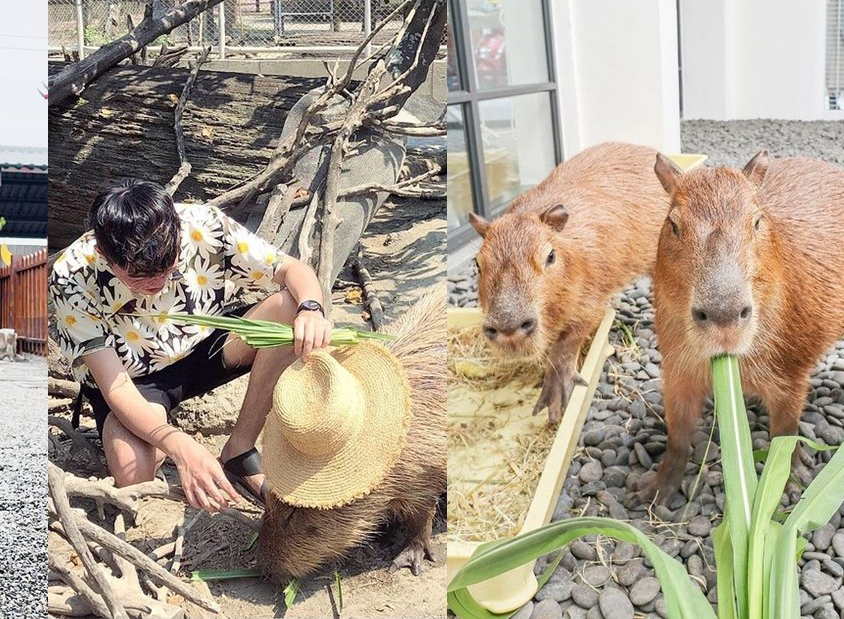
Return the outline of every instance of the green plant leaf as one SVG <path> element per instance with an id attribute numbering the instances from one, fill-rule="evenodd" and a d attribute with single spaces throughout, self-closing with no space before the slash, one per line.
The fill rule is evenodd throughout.
<path id="1" fill-rule="evenodd" d="M 334 572 L 335 583 L 337 587 L 338 597 L 338 614 L 342 613 L 344 604 L 343 599 L 342 581 L 339 573 L 336 569 Z"/>
<path id="2" fill-rule="evenodd" d="M 737 596 L 738 617 L 746 617 L 748 609 L 747 575 L 748 571 L 748 544 L 753 515 L 753 506 L 758 480 L 755 469 L 751 439 L 741 387 L 738 361 L 735 356 L 722 356 L 713 358 L 711 364 L 716 418 L 719 428 L 726 498 L 725 519 L 728 523 L 734 564 L 735 589 Z"/>
<path id="3" fill-rule="evenodd" d="M 736 619 L 737 615 L 733 566 L 732 546 L 728 524 L 726 520 L 712 530 L 713 543 L 717 573 L 716 587 L 718 604 L 718 619 Z"/>
<path id="4" fill-rule="evenodd" d="M 458 572 L 448 586 L 449 604 L 453 603 L 452 611 L 463 619 L 487 619 L 497 616 L 488 612 L 476 613 L 477 603 L 473 607 L 468 601 L 466 587 L 494 577 L 548 553 L 561 548 L 582 535 L 597 534 L 639 545 L 643 550 L 654 568 L 661 583 L 669 616 L 678 619 L 715 619 L 715 614 L 697 585 L 690 579 L 683 565 L 665 553 L 644 534 L 630 524 L 606 518 L 575 518 L 552 523 L 518 536 L 481 545 L 469 560 Z"/>
<path id="5" fill-rule="evenodd" d="M 285 604 L 288 609 L 291 608 L 294 603 L 295 599 L 299 592 L 301 586 L 300 579 L 294 577 L 283 590 Z"/>

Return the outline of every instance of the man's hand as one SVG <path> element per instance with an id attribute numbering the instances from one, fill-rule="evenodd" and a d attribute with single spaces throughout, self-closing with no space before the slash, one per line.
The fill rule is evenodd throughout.
<path id="1" fill-rule="evenodd" d="M 329 345 L 331 337 L 332 323 L 326 319 L 317 311 L 306 311 L 299 312 L 293 325 L 294 335 L 294 353 L 298 356 L 305 358 L 314 350 L 320 349 Z"/>
<path id="2" fill-rule="evenodd" d="M 229 500 L 235 502 L 239 499 L 239 495 L 226 477 L 220 463 L 208 450 L 186 434 L 180 432 L 173 435 L 165 441 L 167 452 L 176 464 L 183 489 L 188 501 L 193 507 L 213 513 L 229 506 Z"/>

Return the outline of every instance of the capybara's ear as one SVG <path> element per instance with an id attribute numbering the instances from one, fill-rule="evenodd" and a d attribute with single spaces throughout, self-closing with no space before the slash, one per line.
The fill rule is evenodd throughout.
<path id="1" fill-rule="evenodd" d="M 744 174 L 757 188 L 761 187 L 768 169 L 769 161 L 767 150 L 763 149 L 752 158 L 743 169 Z"/>
<path id="2" fill-rule="evenodd" d="M 682 174 L 682 170 L 672 161 L 661 153 L 657 153 L 654 171 L 656 175 L 665 189 L 669 194 L 673 191 L 676 181 Z"/>
<path id="3" fill-rule="evenodd" d="M 570 215 L 562 204 L 557 204 L 544 212 L 541 216 L 541 220 L 546 224 L 550 226 L 559 232 L 564 228 Z"/>
<path id="4" fill-rule="evenodd" d="M 472 226 L 483 239 L 486 235 L 490 226 L 490 222 L 478 215 L 473 212 L 469 212 L 469 221 Z"/>

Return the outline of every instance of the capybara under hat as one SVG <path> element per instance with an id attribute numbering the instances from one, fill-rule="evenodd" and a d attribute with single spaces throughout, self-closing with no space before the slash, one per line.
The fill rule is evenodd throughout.
<path id="1" fill-rule="evenodd" d="M 330 352 L 320 351 L 312 353 L 307 360 L 298 359 L 282 373 L 275 387 L 272 406 L 264 428 L 263 469 L 271 490 L 280 500 L 295 506 L 326 509 L 339 507 L 367 495 L 381 483 L 398 459 L 406 441 L 412 415 L 409 384 L 402 366 L 388 350 L 380 344 L 365 342 Z"/>

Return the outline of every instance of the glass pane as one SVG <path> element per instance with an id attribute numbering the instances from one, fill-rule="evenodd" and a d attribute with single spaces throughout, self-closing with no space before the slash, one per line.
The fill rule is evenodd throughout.
<path id="1" fill-rule="evenodd" d="M 553 127 L 551 115 L 551 102 L 549 93 L 543 92 L 529 95 L 483 101 L 479 105 L 483 147 L 483 156 L 491 210 L 502 208 L 515 196 L 542 181 L 556 165 L 553 138 Z"/>
<path id="2" fill-rule="evenodd" d="M 478 88 L 482 90 L 549 81 L 548 72 L 544 21 L 541 0 L 467 0 L 473 52 Z"/>
<path id="3" fill-rule="evenodd" d="M 474 201 L 467 149 L 464 118 L 462 110 L 459 106 L 449 106 L 447 114 L 447 169 L 447 206 L 448 232 L 456 229 L 467 223 L 469 213 L 473 211 Z"/>
<path id="4" fill-rule="evenodd" d="M 446 36 L 447 40 L 447 85 L 448 91 L 463 90 L 459 66 L 457 59 L 456 41 L 455 40 L 454 29 L 452 25 L 452 3 L 448 4 L 448 19 Z"/>

